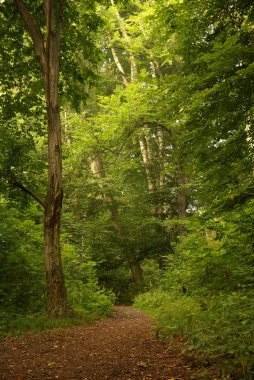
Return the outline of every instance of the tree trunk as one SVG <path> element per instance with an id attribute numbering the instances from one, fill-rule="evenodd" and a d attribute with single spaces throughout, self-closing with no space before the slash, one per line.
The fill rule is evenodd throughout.
<path id="1" fill-rule="evenodd" d="M 186 179 L 183 168 L 179 165 L 178 170 L 178 175 L 177 182 L 178 186 L 177 193 L 178 213 L 178 217 L 180 221 L 179 227 L 179 233 L 180 237 L 184 236 L 188 233 L 187 232 L 184 226 L 181 222 L 181 220 L 185 219 L 186 217 L 186 198 L 185 187 Z"/>
<path id="2" fill-rule="evenodd" d="M 131 264 L 131 269 L 133 278 L 138 287 L 141 289 L 144 287 L 144 283 L 143 272 L 142 268 L 139 262 L 136 262 Z"/>
<path id="3" fill-rule="evenodd" d="M 159 160 L 160 166 L 159 183 L 159 187 L 161 191 L 164 189 L 165 179 L 165 150 L 164 133 L 162 128 L 158 126 L 157 130 L 157 134 L 159 146 Z"/>
<path id="4" fill-rule="evenodd" d="M 60 316 L 65 314 L 67 310 L 67 297 L 64 283 L 64 279 L 61 260 L 60 233 L 62 202 L 63 195 L 62 184 L 62 164 L 61 141 L 61 127 L 60 112 L 58 100 L 59 53 L 60 51 L 60 40 L 62 17 L 62 2 L 58 0 L 58 14 L 54 18 L 53 9 L 53 5 L 51 0 L 45 0 L 45 6 L 47 30 L 46 55 L 46 63 L 44 73 L 44 83 L 47 109 L 48 129 L 48 183 L 45 214 L 44 244 L 48 301 L 48 312 L 49 316 Z"/>
<path id="5" fill-rule="evenodd" d="M 153 171 L 151 157 L 151 150 L 150 152 L 146 144 L 147 140 L 144 140 L 144 138 L 140 136 L 139 139 L 139 143 L 140 147 L 141 155 L 145 168 L 146 175 L 147 179 L 148 191 L 150 195 L 154 195 L 156 191 L 153 175 Z"/>
<path id="6" fill-rule="evenodd" d="M 186 197 L 185 190 L 184 185 L 185 187 L 186 180 L 183 169 L 179 165 L 178 172 L 178 177 L 177 181 L 178 187 L 177 195 L 178 207 L 178 215 L 179 219 L 184 219 L 186 216 Z"/>
<path id="7" fill-rule="evenodd" d="M 128 85 L 128 81 L 126 77 L 126 75 L 119 59 L 115 49 L 114 47 L 111 47 L 111 50 L 114 61 L 121 75 L 123 83 L 125 87 Z"/>
<path id="8" fill-rule="evenodd" d="M 253 156 L 254 148 L 254 141 L 252 131 L 253 125 L 252 127 L 251 114 L 251 110 L 248 110 L 246 113 L 245 129 L 246 135 L 247 144 L 249 149 L 250 155 L 252 162 L 253 165 L 254 163 L 254 154 Z M 254 177 L 254 165 L 252 168 L 252 174 Z"/>
<path id="9" fill-rule="evenodd" d="M 45 93 L 47 112 L 48 136 L 48 180 L 44 219 L 44 246 L 47 288 L 48 312 L 49 317 L 55 317 L 64 315 L 67 310 L 67 298 L 61 260 L 60 237 L 61 214 L 63 193 L 62 188 L 62 165 L 61 142 L 61 130 L 60 111 L 58 101 L 59 51 L 60 53 L 60 39 L 62 26 L 63 0 L 45 0 L 44 4 L 46 29 L 44 35 L 36 20 L 29 12 L 22 0 L 14 0 L 14 3 L 18 10 L 32 39 L 39 62 L 42 73 Z"/>
<path id="10" fill-rule="evenodd" d="M 144 164 L 147 182 L 148 192 L 151 197 L 151 202 L 150 207 L 151 213 L 153 216 L 157 216 L 157 208 L 155 204 L 154 206 L 154 201 L 157 194 L 156 184 L 155 183 L 153 162 L 152 147 L 151 133 L 150 130 L 145 132 L 145 137 L 140 136 L 139 139 L 139 143 L 141 155 Z"/>
<path id="11" fill-rule="evenodd" d="M 131 72 L 131 83 L 135 83 L 137 80 L 137 74 L 138 74 L 135 56 L 134 55 L 131 50 L 132 46 L 131 45 L 131 40 L 126 30 L 124 21 L 123 20 L 121 17 L 117 8 L 115 5 L 114 0 L 110 0 L 112 6 L 115 12 L 115 16 L 122 34 L 122 35 L 126 42 L 130 50 L 129 56 L 130 60 Z"/>
<path id="12" fill-rule="evenodd" d="M 47 108 L 48 116 L 48 158 L 49 162 L 48 171 L 48 184 L 44 223 L 44 245 L 46 272 L 48 303 L 48 314 L 50 317 L 64 315 L 67 309 L 67 299 L 65 287 L 61 260 L 60 237 L 61 214 L 62 206 L 62 199 L 63 195 L 62 188 L 62 176 L 61 153 L 61 128 L 59 110 L 58 104 L 54 105 L 50 104 Z"/>

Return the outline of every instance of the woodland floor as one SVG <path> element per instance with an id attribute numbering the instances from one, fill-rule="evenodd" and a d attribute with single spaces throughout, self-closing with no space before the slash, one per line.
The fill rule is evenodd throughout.
<path id="1" fill-rule="evenodd" d="M 182 343 L 178 340 L 174 341 L 174 345 L 169 347 L 169 343 L 164 341 L 156 340 L 154 322 L 149 316 L 131 307 L 117 307 L 113 316 L 90 325 L 75 327 L 59 330 L 47 331 L 35 334 L 29 333 L 17 338 L 9 337 L 0 343 L 0 380 L 28 380 L 32 379 L 41 380 L 52 379 L 67 380 L 100 380 L 104 379 L 121 380 L 169 380 L 210 379 L 209 375 L 204 373 L 205 368 L 197 364 L 194 357 L 181 354 Z"/>

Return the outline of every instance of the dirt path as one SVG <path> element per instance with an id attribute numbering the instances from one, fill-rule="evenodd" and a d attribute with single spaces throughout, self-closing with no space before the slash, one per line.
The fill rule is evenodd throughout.
<path id="1" fill-rule="evenodd" d="M 190 359 L 184 358 L 180 355 L 179 347 L 169 350 L 168 343 L 156 340 L 154 332 L 154 323 L 150 317 L 130 307 L 117 307 L 113 317 L 99 321 L 95 324 L 83 327 L 73 327 L 57 331 L 49 331 L 37 334 L 27 334 L 20 338 L 8 338 L 0 344 L 0 380 L 28 380 L 32 379 L 41 380 L 52 379 L 67 380 L 100 380 L 104 379 L 121 380 L 169 380 L 173 379 L 177 380 L 200 379 L 199 368 L 195 367 Z"/>

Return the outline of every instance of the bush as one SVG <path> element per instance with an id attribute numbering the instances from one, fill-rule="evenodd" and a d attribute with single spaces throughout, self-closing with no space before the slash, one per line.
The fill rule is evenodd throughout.
<path id="1" fill-rule="evenodd" d="M 35 206 L 31 206 L 23 210 L 19 210 L 11 207 L 6 202 L 0 203 L 0 215 L 1 213 L 0 227 L 0 310 L 4 310 L 11 314 L 35 313 L 45 308 L 46 302 L 46 289 L 44 269 L 43 248 L 43 227 L 41 223 L 40 212 Z"/>
<path id="2" fill-rule="evenodd" d="M 169 292 L 158 289 L 155 289 L 143 294 L 138 295 L 135 299 L 134 306 L 135 306 L 149 312 L 156 316 L 159 314 L 159 311 L 161 307 L 172 299 L 172 295 Z"/>
<path id="3" fill-rule="evenodd" d="M 96 270 L 96 265 L 93 261 L 84 262 L 80 262 L 80 258 L 72 254 L 70 257 L 64 256 L 65 263 L 66 285 L 68 296 L 69 306 L 74 311 L 86 315 L 90 314 L 96 317 L 112 315 L 112 306 L 115 301 L 115 296 L 113 292 L 100 287 L 98 281 Z M 67 263 L 66 258 L 70 258 Z"/>
<path id="4" fill-rule="evenodd" d="M 208 304 L 207 310 L 203 312 L 201 317 L 198 321 L 196 328 L 189 336 L 190 348 L 194 347 L 210 358 L 214 359 L 221 368 L 221 372 L 226 371 L 232 373 L 236 378 L 252 380 L 254 376 L 254 305 L 253 300 L 254 292 L 245 293 L 241 292 L 236 292 L 226 296 L 222 296 L 214 297 Z M 223 361 L 223 367 L 221 364 Z"/>
<path id="5" fill-rule="evenodd" d="M 233 375 L 235 379 L 244 379 L 249 380 L 254 379 L 254 292 L 243 293 L 242 291 L 232 293 L 228 295 L 217 295 L 210 299 L 206 298 L 183 296 L 179 298 L 176 293 L 174 293 L 158 290 L 138 296 L 134 305 L 149 312 L 157 318 L 157 333 L 158 337 L 169 338 L 175 335 L 186 337 L 186 349 L 191 350 L 196 349 L 207 360 L 217 365 L 222 376 Z"/>
<path id="6" fill-rule="evenodd" d="M 200 316 L 201 310 L 198 301 L 187 297 L 183 297 L 178 299 L 171 293 L 159 290 L 154 291 L 138 296 L 135 301 L 135 306 L 144 309 L 154 315 L 157 320 L 157 336 L 164 338 L 169 338 L 175 334 L 183 336 L 186 336 L 193 331 L 193 327 Z"/>
<path id="7" fill-rule="evenodd" d="M 82 314 L 88 315 L 90 314 L 96 317 L 103 316 L 108 316 L 112 314 L 112 306 L 115 300 L 115 295 L 110 291 L 102 289 L 98 286 L 97 282 L 89 282 L 85 284 L 80 280 L 73 281 L 69 280 L 67 284 L 68 292 L 68 296 L 70 307 L 75 311 Z"/>

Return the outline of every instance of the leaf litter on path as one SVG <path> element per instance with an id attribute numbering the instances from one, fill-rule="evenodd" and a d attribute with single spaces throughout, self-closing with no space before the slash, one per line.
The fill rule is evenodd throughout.
<path id="1" fill-rule="evenodd" d="M 61 330 L 46 331 L 36 334 L 29 333 L 19 338 L 7 338 L 0 343 L 0 380 L 7 380 L 105 380 L 182 380 L 201 379 L 206 380 L 212 377 L 203 374 L 204 368 L 194 363 L 194 358 L 181 354 L 182 342 L 176 339 L 172 348 L 166 341 L 160 341 L 155 338 L 155 324 L 152 318 L 134 308 L 121 306 L 116 308 L 113 317 L 97 321 L 94 325 L 72 327 Z"/>

